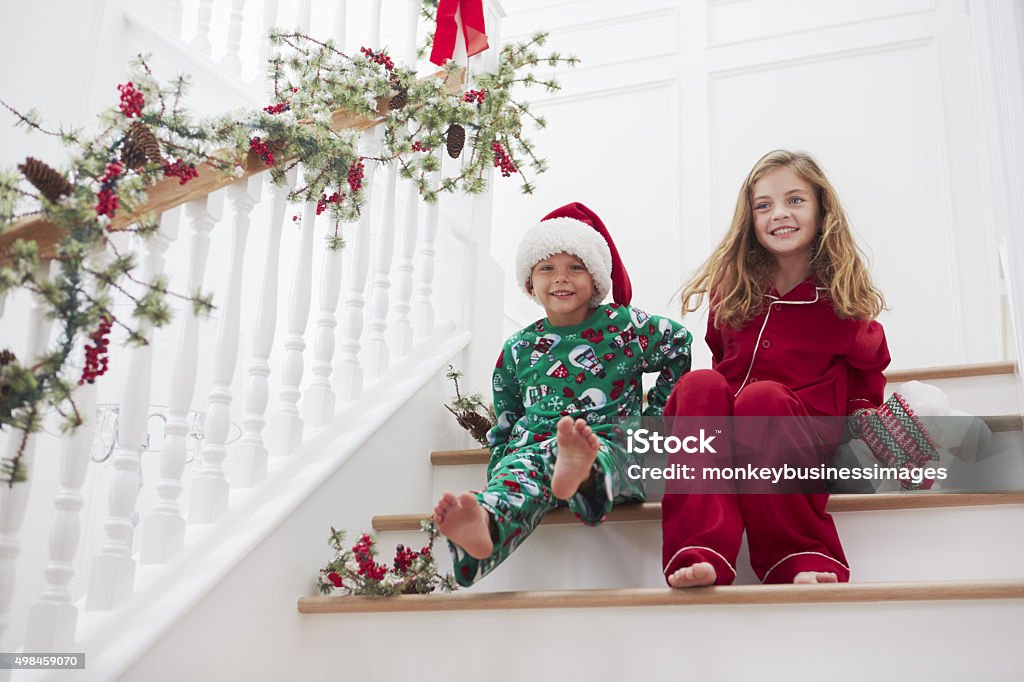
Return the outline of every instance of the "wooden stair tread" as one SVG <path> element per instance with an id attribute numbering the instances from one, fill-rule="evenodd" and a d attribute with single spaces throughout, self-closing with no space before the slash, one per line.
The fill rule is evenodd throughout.
<path id="1" fill-rule="evenodd" d="M 890 370 L 884 373 L 888 382 L 892 383 L 916 380 L 926 381 L 930 380 L 1013 374 L 1016 372 L 1016 364 L 1011 361 L 953 365 L 907 369 L 901 370 Z"/>
<path id="2" fill-rule="evenodd" d="M 913 493 L 851 494 L 834 495 L 830 497 L 827 508 L 829 512 L 855 512 L 1001 505 L 1024 504 L 1024 492 L 982 493 L 936 493 L 919 492 Z M 657 502 L 618 505 L 613 508 L 604 523 L 616 522 L 661 521 L 661 504 Z M 429 518 L 429 514 L 409 514 L 375 515 L 371 518 L 373 531 L 382 532 L 419 530 L 421 521 Z M 541 525 L 562 525 L 579 523 L 568 507 L 559 507 L 544 516 Z"/>
<path id="3" fill-rule="evenodd" d="M 853 583 L 830 585 L 754 585 L 720 586 L 681 590 L 662 588 L 645 588 L 502 592 L 490 593 L 459 592 L 450 594 L 408 595 L 381 598 L 342 596 L 301 597 L 298 601 L 298 611 L 304 614 L 437 611 L 665 606 L 797 604 L 1002 599 L 1024 599 L 1024 580 L 999 580 L 995 581 L 963 581 L 912 583 Z"/>
<path id="4" fill-rule="evenodd" d="M 430 456 L 431 464 L 437 466 L 476 465 L 488 463 L 490 454 L 488 448 L 476 448 L 478 449 L 433 451 Z M 1024 416 L 1016 414 L 985 416 L 981 417 L 993 433 L 1020 431 L 1024 430 Z"/>

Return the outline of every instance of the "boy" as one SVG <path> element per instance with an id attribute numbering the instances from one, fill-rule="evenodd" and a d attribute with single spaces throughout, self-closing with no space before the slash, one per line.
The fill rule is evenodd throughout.
<path id="1" fill-rule="evenodd" d="M 624 474 L 634 459 L 624 448 L 622 422 L 641 413 L 641 372 L 660 372 L 656 385 L 649 393 L 646 415 L 659 416 L 671 389 L 690 364 L 690 333 L 677 322 L 648 314 L 630 305 L 631 284 L 609 234 L 598 216 L 579 202 L 554 210 L 526 232 L 516 254 L 516 276 L 522 289 L 544 307 L 546 316 L 506 340 L 493 374 L 494 408 L 499 421 L 488 435 L 491 452 L 486 489 L 481 492 L 444 493 L 434 509 L 434 519 L 453 551 L 456 580 L 463 586 L 471 585 L 506 559 L 548 512 L 563 500 L 584 524 L 594 526 L 604 520 L 614 503 L 643 501 L 643 485 Z M 614 304 L 600 305 L 610 291 L 614 291 Z"/>

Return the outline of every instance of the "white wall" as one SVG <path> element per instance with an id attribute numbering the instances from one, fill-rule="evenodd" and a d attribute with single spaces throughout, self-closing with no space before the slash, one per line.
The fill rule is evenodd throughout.
<path id="1" fill-rule="evenodd" d="M 896 368 L 996 360 L 1005 358 L 997 261 L 995 208 L 1006 199 L 987 182 L 989 156 L 979 138 L 985 112 L 980 70 L 993 68 L 972 59 L 971 3 L 949 0 L 838 2 L 760 0 L 547 2 L 516 2 L 504 26 L 507 38 L 521 37 L 540 27 L 551 31 L 550 48 L 579 55 L 583 64 L 561 76 L 564 89 L 556 95 L 535 95 L 536 110 L 549 118 L 550 128 L 535 137 L 553 170 L 538 178 L 538 193 L 521 197 L 511 181 L 498 182 L 493 253 L 509 274 L 519 233 L 553 207 L 578 199 L 603 216 L 620 247 L 634 281 L 634 302 L 654 312 L 679 316 L 675 289 L 703 261 L 728 225 L 741 181 L 759 156 L 774 148 L 805 149 L 817 157 L 832 180 L 872 261 L 872 272 L 892 308 L 882 316 Z M 520 293 L 507 273 L 507 332 L 539 317 L 539 309 Z M 704 318 L 694 314 L 686 322 L 702 338 Z M 710 362 L 702 343 L 696 343 L 696 367 Z"/>

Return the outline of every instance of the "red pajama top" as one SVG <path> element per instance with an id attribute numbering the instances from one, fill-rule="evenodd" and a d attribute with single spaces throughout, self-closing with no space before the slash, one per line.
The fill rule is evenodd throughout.
<path id="1" fill-rule="evenodd" d="M 877 407 L 884 402 L 885 379 L 883 372 L 891 361 L 882 326 L 875 320 L 840 319 L 835 313 L 827 289 L 817 286 L 813 275 L 781 297 L 773 290 L 766 296 L 767 305 L 738 331 L 727 325 L 717 329 L 710 315 L 705 339 L 713 354 L 713 368 L 724 376 L 735 394 L 751 383 L 766 380 L 776 381 L 793 390 L 811 415 L 845 416 L 860 408 Z"/>

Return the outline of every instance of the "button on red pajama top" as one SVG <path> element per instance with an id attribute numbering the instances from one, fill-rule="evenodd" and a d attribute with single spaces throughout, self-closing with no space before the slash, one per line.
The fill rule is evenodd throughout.
<path id="1" fill-rule="evenodd" d="M 824 288 L 817 288 L 813 276 L 783 296 L 770 292 L 763 310 L 740 329 L 716 328 L 710 319 L 706 339 L 713 356 L 713 371 L 692 371 L 680 379 L 666 405 L 665 416 L 844 416 L 861 407 L 877 407 L 884 401 L 884 371 L 890 360 L 883 330 L 879 322 L 838 318 Z M 667 494 L 663 502 L 663 564 L 666 576 L 682 567 L 706 560 L 716 568 L 717 584 L 730 584 L 735 576 L 735 561 L 744 527 L 747 531 L 752 567 L 760 580 L 772 583 L 790 582 L 799 571 L 830 571 L 846 582 L 850 574 L 832 519 L 825 511 L 828 495 L 770 494 Z M 787 447 L 783 428 L 771 434 L 772 447 Z M 735 463 L 741 466 L 751 457 L 738 447 L 733 453 Z"/>

